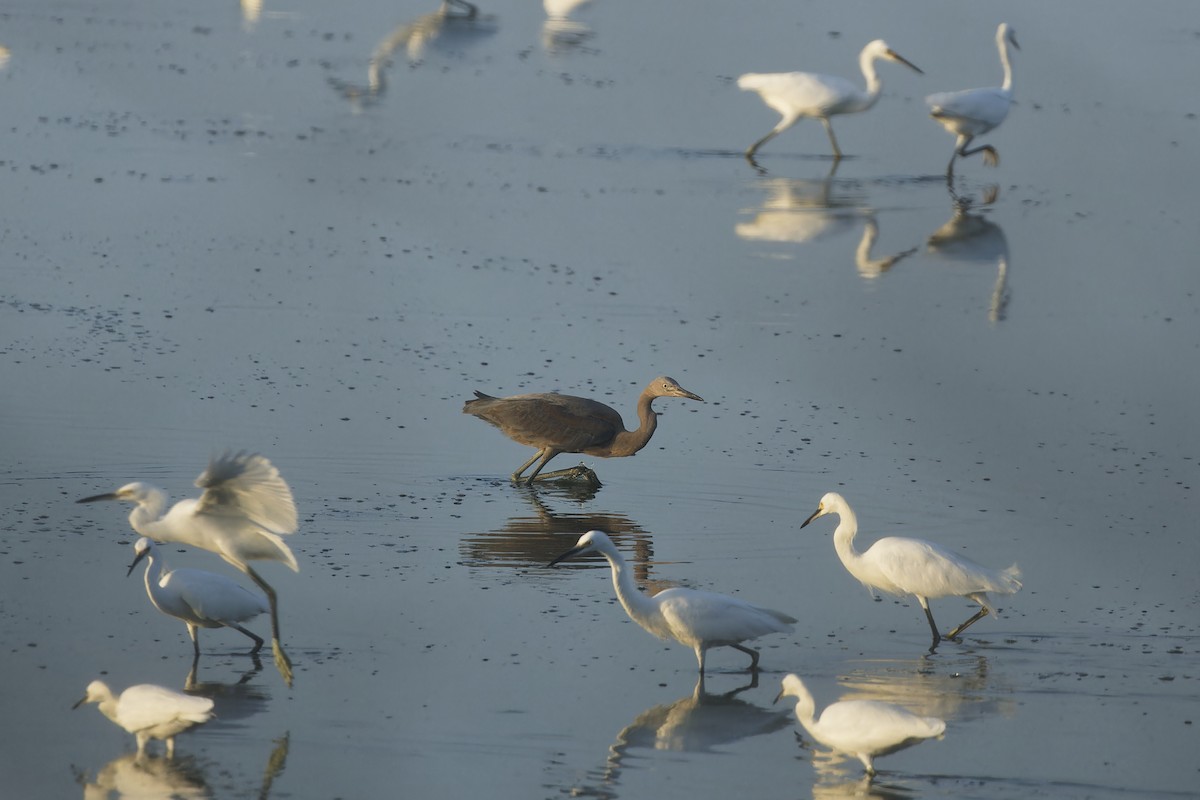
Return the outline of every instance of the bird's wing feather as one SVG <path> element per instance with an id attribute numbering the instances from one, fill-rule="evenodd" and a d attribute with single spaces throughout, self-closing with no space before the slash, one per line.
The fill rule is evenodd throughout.
<path id="1" fill-rule="evenodd" d="M 980 125 L 995 127 L 1005 118 L 1012 101 L 1011 95 L 996 87 L 990 87 L 960 91 L 931 94 L 925 99 L 934 118 L 949 117 L 968 120 Z"/>
<path id="2" fill-rule="evenodd" d="M 885 755 L 924 739 L 941 735 L 945 729 L 945 722 L 936 718 L 919 716 L 899 706 L 881 701 L 853 700 L 833 703 L 823 711 L 816 725 L 822 734 L 822 741 L 831 747 L 851 752 L 865 752 L 875 755 Z"/>
<path id="3" fill-rule="evenodd" d="M 818 116 L 837 112 L 848 99 L 857 99 L 864 92 L 852 82 L 842 77 L 802 72 L 783 73 L 750 73 L 740 77 L 738 83 L 741 89 L 757 91 L 767 105 L 785 116 L 792 114 Z"/>
<path id="4" fill-rule="evenodd" d="M 512 439 L 529 446 L 542 447 L 548 444 L 564 452 L 579 452 L 586 448 L 605 444 L 624 428 L 620 415 L 605 404 L 586 398 L 550 393 L 543 393 L 468 402 L 464 410 L 480 417 L 498 427 Z"/>
<path id="5" fill-rule="evenodd" d="M 190 696 L 151 684 L 143 684 L 129 687 L 121 694 L 117 709 L 117 723 L 127 730 L 136 731 L 155 726 L 171 719 L 187 719 L 197 722 L 203 722 L 210 718 L 213 701 L 208 698 Z"/>
<path id="6" fill-rule="evenodd" d="M 225 576 L 205 571 L 184 568 L 175 570 L 160 581 L 165 588 L 171 588 L 179 593 L 180 598 L 202 619 L 218 622 L 240 622 L 270 610 L 267 598 L 261 591 L 250 589 Z"/>
<path id="7" fill-rule="evenodd" d="M 225 517 L 243 517 L 273 533 L 288 534 L 295 532 L 298 526 L 297 512 L 291 490 L 272 463 L 262 455 L 241 452 L 222 454 L 211 461 L 207 468 L 196 480 L 196 485 L 204 490 L 194 513 Z"/>
<path id="8" fill-rule="evenodd" d="M 977 592 L 1000 590 L 1008 585 L 999 571 L 981 565 L 960 554 L 928 541 L 901 537 L 887 537 L 879 540 L 864 554 L 884 577 L 905 593 L 930 597 L 961 596 Z"/>
<path id="9" fill-rule="evenodd" d="M 686 632 L 708 643 L 739 642 L 774 632 L 788 632 L 796 620 L 786 614 L 754 605 L 735 597 L 697 590 L 676 588 L 666 590 L 655 596 L 664 618 L 676 633 Z"/>

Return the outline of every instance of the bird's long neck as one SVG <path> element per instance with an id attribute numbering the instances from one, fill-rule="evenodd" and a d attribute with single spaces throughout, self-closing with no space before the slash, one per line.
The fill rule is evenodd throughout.
<path id="1" fill-rule="evenodd" d="M 153 529 L 153 524 L 162 518 L 166 509 L 168 499 L 165 492 L 155 489 L 141 498 L 130 514 L 129 521 L 132 528 L 138 533 L 151 538 L 162 540 Z"/>
<path id="2" fill-rule="evenodd" d="M 104 695 L 98 703 L 98 707 L 102 714 L 111 721 L 117 722 L 117 713 L 118 699 L 113 695 L 111 691 L 106 691 Z"/>
<path id="3" fill-rule="evenodd" d="M 619 553 L 603 553 L 611 566 L 613 583 L 618 598 L 626 612 L 634 621 L 646 627 L 645 621 L 650 619 L 656 609 L 654 602 L 637 588 L 631 571 Z"/>
<path id="4" fill-rule="evenodd" d="M 613 456 L 626 456 L 634 454 L 644 448 L 655 432 L 657 425 L 657 415 L 652 408 L 654 396 L 644 391 L 638 399 L 637 410 L 640 426 L 634 431 L 621 431 L 613 439 L 611 450 Z"/>
<path id="5" fill-rule="evenodd" d="M 1004 73 L 1004 79 L 1001 89 L 1006 93 L 1012 94 L 1013 75 L 1009 52 L 1008 43 L 1003 31 L 997 35 L 997 43 L 1000 57 Z"/>
<path id="6" fill-rule="evenodd" d="M 875 69 L 874 56 L 868 53 L 860 54 L 860 67 L 866 80 L 866 93 L 856 105 L 856 110 L 863 111 L 870 109 L 876 102 L 881 94 L 882 82 Z"/>
<path id="7" fill-rule="evenodd" d="M 839 522 L 834 534 L 834 543 L 836 552 L 846 569 L 861 580 L 860 575 L 862 556 L 854 547 L 853 543 L 857 533 L 858 524 L 854 512 L 846 506 L 839 510 Z"/>
<path id="8" fill-rule="evenodd" d="M 795 714 L 799 723 L 807 730 L 811 732 L 815 724 L 815 701 L 811 694 L 806 689 L 801 693 L 796 696 Z"/>
<path id="9" fill-rule="evenodd" d="M 152 549 L 147 555 L 147 565 L 144 575 L 144 583 L 149 595 L 153 598 L 155 593 L 155 587 L 159 586 L 162 579 L 162 575 L 165 570 L 165 565 Z"/>

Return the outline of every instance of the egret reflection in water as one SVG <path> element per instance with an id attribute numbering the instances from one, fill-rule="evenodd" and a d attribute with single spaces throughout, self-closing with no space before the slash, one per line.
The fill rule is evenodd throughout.
<path id="1" fill-rule="evenodd" d="M 543 4 L 546 16 L 541 32 L 542 49 L 551 54 L 560 54 L 580 47 L 585 41 L 593 36 L 593 31 L 589 26 L 570 18 L 574 12 L 590 4 L 593 0 L 544 0 Z"/>
<path id="2" fill-rule="evenodd" d="M 735 225 L 735 233 L 743 240 L 765 242 L 803 244 L 847 233 L 862 224 L 862 233 L 854 251 L 855 266 L 864 278 L 878 277 L 904 258 L 917 251 L 915 247 L 880 257 L 875 256 L 873 250 L 879 235 L 879 225 L 874 211 L 866 205 L 866 194 L 854 182 L 834 183 L 838 162 L 834 163 L 829 173 L 822 181 L 776 178 L 760 180 L 758 184 L 768 191 L 768 196 L 753 218 Z"/>
<path id="3" fill-rule="evenodd" d="M 988 317 L 990 322 L 995 323 L 1005 319 L 1010 299 L 1008 281 L 1009 251 L 1006 238 L 1000 226 L 977 213 L 972 213 L 973 201 L 950 192 L 954 203 L 952 217 L 927 238 L 927 248 L 929 252 L 951 262 L 970 264 L 995 264 L 997 272 L 989 300 Z M 994 202 L 996 191 L 993 187 L 986 193 L 983 204 Z"/>
<path id="4" fill-rule="evenodd" d="M 329 82 L 332 88 L 359 108 L 374 104 L 388 89 L 387 72 L 393 65 L 395 53 L 403 49 L 410 66 L 415 66 L 423 60 L 427 49 L 435 45 L 448 52 L 456 52 L 497 31 L 496 18 L 490 15 L 481 15 L 475 5 L 464 0 L 443 0 L 438 9 L 397 26 L 375 46 L 369 58 L 366 84 L 359 84 L 330 77 Z"/>
<path id="5" fill-rule="evenodd" d="M 839 699 L 875 700 L 897 704 L 922 715 L 939 717 L 947 720 L 980 718 L 995 715 L 1009 716 L 1015 712 L 1016 706 L 1011 686 L 996 682 L 987 657 L 981 654 L 966 654 L 953 657 L 862 661 L 837 678 L 844 692 Z"/>
<path id="6" fill-rule="evenodd" d="M 109 800 L 125 798 L 143 800 L 201 800 L 213 796 L 194 756 L 186 755 L 171 759 L 158 756 L 140 756 L 136 753 L 127 753 L 114 759 L 99 770 L 92 781 L 80 774 L 77 779 L 83 785 L 83 800 Z"/>

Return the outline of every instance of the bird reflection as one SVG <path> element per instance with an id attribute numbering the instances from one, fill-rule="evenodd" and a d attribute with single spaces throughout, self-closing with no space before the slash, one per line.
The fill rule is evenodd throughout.
<path id="1" fill-rule="evenodd" d="M 953 658 L 930 658 L 865 661 L 839 678 L 839 683 L 846 691 L 841 700 L 876 700 L 897 704 L 923 716 L 935 716 L 947 720 L 974 718 L 998 714 L 1009 715 L 1015 711 L 1016 705 L 1007 687 L 997 685 L 991 673 L 986 655 L 966 655 Z"/>
<path id="2" fill-rule="evenodd" d="M 855 267 L 864 278 L 874 278 L 884 273 L 902 259 L 916 252 L 916 247 L 882 257 L 875 257 L 872 251 L 879 234 L 879 227 L 873 211 L 867 206 L 865 193 L 851 182 L 834 183 L 838 162 L 834 162 L 829 174 L 821 181 L 777 178 L 760 180 L 759 185 L 768 190 L 768 197 L 752 219 L 735 225 L 735 232 L 742 239 L 754 241 L 803 244 L 843 234 L 862 223 L 863 232 L 855 251 Z"/>
<path id="3" fill-rule="evenodd" d="M 737 695 L 758 686 L 758 677 L 755 673 L 746 685 L 721 694 L 711 694 L 706 691 L 703 675 L 699 678 L 692 693 L 670 703 L 656 705 L 642 712 L 628 725 L 619 732 L 609 750 L 604 770 L 601 774 L 592 773 L 598 780 L 598 785 L 574 788 L 571 794 L 580 796 L 613 797 L 618 796 L 613 787 L 619 783 L 620 772 L 632 756 L 631 751 L 640 749 L 707 753 L 717 747 L 751 737 L 774 732 L 791 726 L 789 711 L 763 708 L 741 699 Z"/>
<path id="4" fill-rule="evenodd" d="M 542 27 L 541 38 L 543 49 L 550 54 L 559 54 L 577 48 L 593 35 L 592 28 L 569 17 L 573 12 L 590 4 L 591 0 L 544 0 L 545 20 Z"/>
<path id="5" fill-rule="evenodd" d="M 80 775 L 84 800 L 109 800 L 113 798 L 136 798 L 140 800 L 197 800 L 213 796 L 193 755 L 187 755 L 175 758 L 139 756 L 135 753 L 128 753 L 112 760 L 97 773 L 95 780 L 89 782 Z"/>
<path id="6" fill-rule="evenodd" d="M 845 780 L 846 773 L 840 766 L 846 759 L 827 751 L 823 753 L 814 753 L 813 762 L 818 778 L 812 788 L 811 797 L 815 800 L 910 800 L 916 796 L 912 790 L 872 780 L 871 776 L 865 775 L 856 780 Z"/>
<path id="7" fill-rule="evenodd" d="M 996 263 L 997 275 L 989 301 L 988 319 L 994 324 L 1005 319 L 1010 297 L 1007 281 L 1009 254 L 1006 238 L 1001 227 L 971 210 L 975 202 L 970 198 L 960 197 L 951 190 L 951 196 L 954 202 L 954 211 L 951 218 L 927 238 L 928 251 L 950 261 L 967 264 L 986 263 Z M 997 187 L 990 187 L 983 196 L 983 205 L 988 205 L 995 201 L 997 194 Z"/>
<path id="8" fill-rule="evenodd" d="M 240 0 L 240 6 L 242 18 L 243 29 L 248 32 L 253 31 L 261 17 L 262 11 L 263 0 Z"/>
<path id="9" fill-rule="evenodd" d="M 268 692 L 264 688 L 249 682 L 262 671 L 262 662 L 256 655 L 253 659 L 253 667 L 243 673 L 234 681 L 197 681 L 198 658 L 194 658 L 189 672 L 185 680 L 184 691 L 192 695 L 206 697 L 213 700 L 215 716 L 224 723 L 246 718 L 264 711 L 270 699 Z"/>
<path id="10" fill-rule="evenodd" d="M 359 108 L 375 104 L 387 90 L 387 72 L 393 64 L 395 51 L 403 49 L 411 66 L 415 66 L 423 60 L 427 48 L 437 43 L 443 48 L 454 49 L 452 45 L 466 46 L 481 38 L 496 33 L 495 16 L 479 15 L 477 6 L 464 0 L 444 0 L 438 9 L 396 27 L 375 46 L 368 63 L 367 80 L 365 85 L 329 78 L 332 88 Z"/>
<path id="11" fill-rule="evenodd" d="M 628 554 L 635 579 L 653 592 L 672 586 L 671 582 L 653 579 L 650 574 L 654 551 L 650 534 L 626 515 L 618 512 L 554 511 L 548 500 L 556 498 L 579 504 L 592 499 L 595 491 L 583 485 L 556 482 L 543 485 L 518 484 L 512 488 L 527 500 L 533 512 L 531 516 L 512 516 L 500 530 L 463 536 L 461 545 L 464 563 L 470 566 L 498 566 L 525 569 L 531 564 L 546 564 L 572 545 L 583 531 L 604 529 Z"/>

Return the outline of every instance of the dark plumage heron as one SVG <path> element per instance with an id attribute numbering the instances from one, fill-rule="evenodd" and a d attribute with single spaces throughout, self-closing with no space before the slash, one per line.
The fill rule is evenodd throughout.
<path id="1" fill-rule="evenodd" d="M 551 459 L 561 453 L 580 453 L 607 458 L 631 456 L 646 446 L 656 429 L 657 415 L 652 408 L 652 401 L 659 397 L 681 397 L 703 402 L 701 397 L 682 388 L 673 378 L 657 377 L 645 387 L 637 401 L 637 412 L 641 424 L 635 431 L 626 430 L 621 415 L 611 407 L 592 399 L 554 393 L 537 393 L 498 398 L 476 391 L 476 399 L 465 402 L 463 412 L 479 417 L 499 428 L 505 435 L 517 442 L 537 449 L 536 453 L 511 475 L 512 481 L 520 481 L 522 475 L 534 462 L 538 462 L 526 481 L 532 482 Z M 543 479 L 558 473 L 548 473 Z"/>

